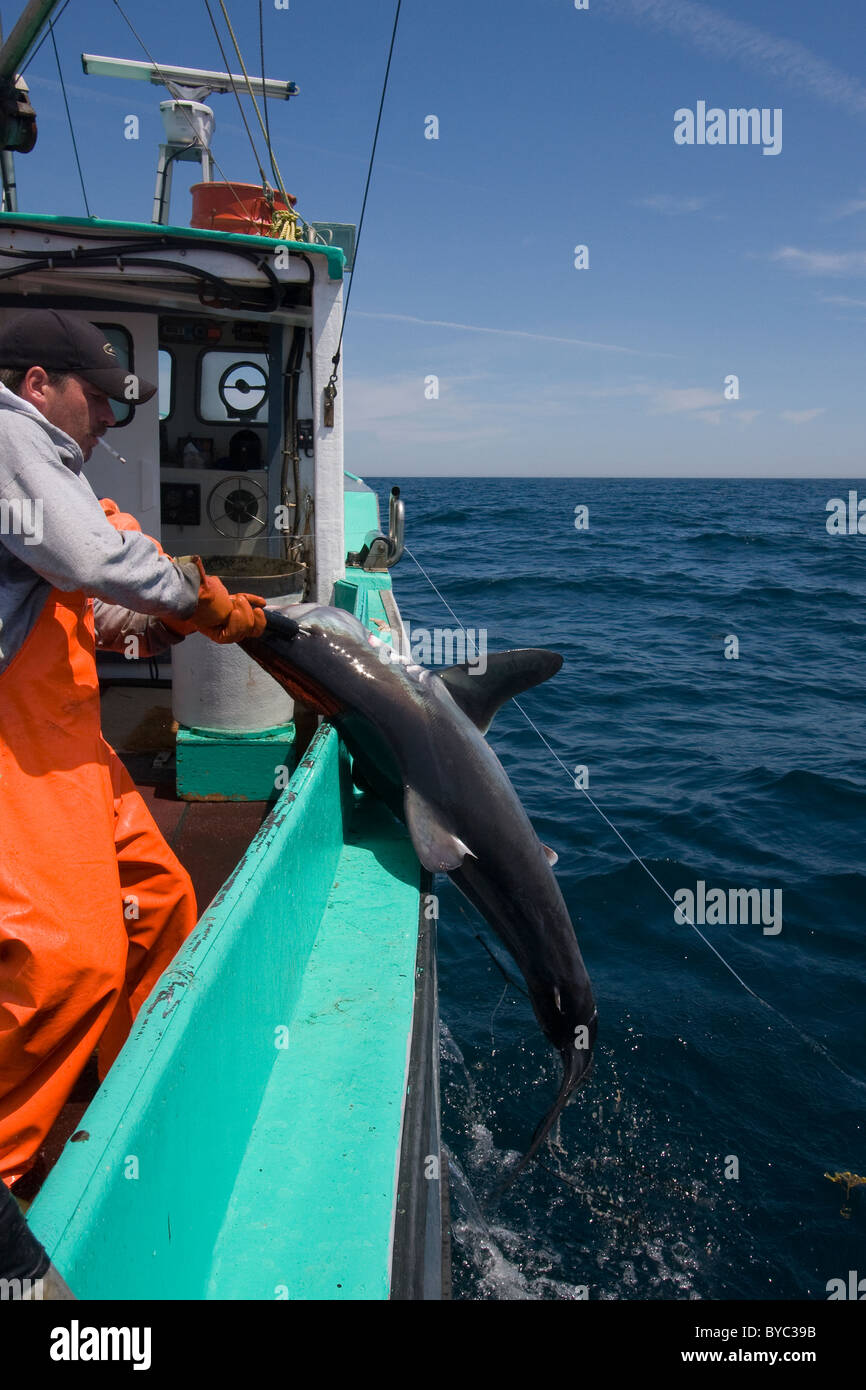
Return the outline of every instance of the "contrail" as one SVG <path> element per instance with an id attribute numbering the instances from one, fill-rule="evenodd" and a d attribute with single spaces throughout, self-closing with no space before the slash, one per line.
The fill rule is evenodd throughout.
<path id="1" fill-rule="evenodd" d="M 815 55 L 802 43 L 772 35 L 747 22 L 734 19 L 717 9 L 691 0 L 608 0 L 604 13 L 661 29 L 689 42 L 707 54 L 736 61 L 743 67 L 756 69 L 809 91 L 827 104 L 844 109 L 853 114 L 866 114 L 866 87 L 829 62 Z"/>
<path id="2" fill-rule="evenodd" d="M 567 337 L 561 337 L 521 330 L 473 325 L 450 321 L 430 320 L 424 318 L 400 314 L 369 312 L 354 310 L 354 316 L 382 320 L 417 324 L 499 336 L 516 337 L 538 341 L 567 345 L 636 356 L 663 357 L 672 357 L 676 354 L 634 349 L 626 347 Z"/>

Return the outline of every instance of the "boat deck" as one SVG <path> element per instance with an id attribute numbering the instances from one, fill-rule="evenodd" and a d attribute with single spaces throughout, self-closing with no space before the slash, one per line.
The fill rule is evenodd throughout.
<path id="1" fill-rule="evenodd" d="M 171 718 L 171 690 L 159 686 L 130 686 L 124 683 L 110 686 L 102 694 L 103 734 L 125 763 L 160 831 L 193 880 L 200 915 L 205 911 L 258 831 L 272 804 L 265 801 L 185 801 L 178 798 L 175 785 L 175 728 Z"/>

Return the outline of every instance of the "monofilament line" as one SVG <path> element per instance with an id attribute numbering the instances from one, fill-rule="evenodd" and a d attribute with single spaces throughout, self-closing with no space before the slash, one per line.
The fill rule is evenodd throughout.
<path id="1" fill-rule="evenodd" d="M 825 1046 L 805 1032 L 785 1014 L 750 987 L 691 919 L 682 907 L 678 906 L 665 887 L 585 788 L 576 786 L 570 770 L 544 735 L 517 700 L 513 698 L 512 703 L 568 776 L 570 784 L 582 792 L 589 803 L 618 838 L 631 856 L 660 890 L 679 914 L 749 995 L 781 1020 L 811 1048 L 818 1053 L 837 1071 L 858 1088 L 866 1089 L 866 1082 L 854 1076 L 832 1056 Z M 407 545 L 403 547 L 441 601 L 470 644 L 469 634 L 442 593 Z"/>
<path id="2" fill-rule="evenodd" d="M 748 986 L 714 946 L 680 908 L 657 878 L 585 788 L 575 788 L 581 790 L 589 802 L 625 847 L 628 852 L 641 866 L 651 879 L 735 978 L 748 993 L 768 1007 L 772 1007 Z M 566 773 L 573 785 L 572 773 L 556 751 L 516 698 L 512 703 Z M 471 642 L 465 628 L 445 598 L 409 548 L 403 546 L 434 590 L 466 638 Z"/>
<path id="3" fill-rule="evenodd" d="M 48 30 L 51 40 L 67 118 L 86 214 L 88 218 L 92 215 L 90 210 L 78 148 L 68 100 L 64 77 L 58 51 L 53 22 L 49 16 L 48 23 Z"/>
<path id="4" fill-rule="evenodd" d="M 353 270 L 346 294 L 337 348 L 332 360 L 334 368 L 333 382 L 341 355 L 342 344 L 352 290 L 356 278 L 354 269 L 357 265 L 361 239 L 364 227 L 365 216 L 381 125 L 402 5 L 402 0 L 398 0 L 395 11 L 393 25 L 372 145 L 354 248 Z"/>

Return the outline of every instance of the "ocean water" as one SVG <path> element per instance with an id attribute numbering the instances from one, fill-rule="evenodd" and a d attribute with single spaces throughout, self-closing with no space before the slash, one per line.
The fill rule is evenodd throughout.
<path id="1" fill-rule="evenodd" d="M 848 495 L 851 481 L 412 478 L 371 480 L 385 506 L 391 481 L 400 481 L 407 510 L 407 544 L 467 628 L 486 629 L 489 650 L 548 645 L 564 655 L 562 671 L 520 700 L 569 770 L 586 765 L 591 795 L 670 895 L 685 887 L 781 889 L 781 931 L 766 933 L 763 920 L 700 927 L 744 983 L 740 983 L 686 923 L 513 706 L 501 711 L 489 735 L 542 840 L 558 851 L 557 874 L 597 996 L 600 1021 L 593 1074 L 561 1119 L 555 1141 L 497 1203 L 494 1190 L 556 1094 L 560 1060 L 540 1033 L 517 971 L 487 925 L 444 877 L 438 878 L 443 1136 L 450 1152 L 454 1295 L 463 1299 L 826 1299 L 827 1281 L 864 1268 L 865 1188 L 846 1192 L 825 1173 L 866 1173 L 863 1114 L 866 1091 L 866 536 L 827 534 L 827 501 Z M 408 554 L 392 573 L 401 613 L 416 627 L 453 627 L 453 619 Z M 589 507 L 588 529 L 574 528 L 578 505 Z"/>

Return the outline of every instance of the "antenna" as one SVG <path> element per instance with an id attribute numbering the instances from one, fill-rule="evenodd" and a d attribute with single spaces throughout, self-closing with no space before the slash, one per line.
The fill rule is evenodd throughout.
<path id="1" fill-rule="evenodd" d="M 166 87 L 174 94 L 175 87 L 184 89 L 186 96 L 196 93 L 193 99 L 200 100 L 206 95 L 231 92 L 235 90 L 246 90 L 247 77 L 222 72 L 173 66 L 87 54 L 82 54 L 82 64 L 85 74 L 145 81 Z M 299 93 L 296 83 L 269 79 L 250 77 L 249 82 L 255 95 L 265 94 L 269 98 L 286 100 Z"/>
<path id="2" fill-rule="evenodd" d="M 201 163 L 203 183 L 213 180 L 211 146 L 215 123 L 214 111 L 201 100 L 213 94 L 250 91 L 278 100 L 287 100 L 298 93 L 298 86 L 292 82 L 235 75 L 229 73 L 86 54 L 82 54 L 82 66 L 85 74 L 143 81 L 167 88 L 172 99 L 159 103 L 167 140 L 160 145 L 152 221 L 163 225 L 168 222 L 173 168 L 176 161 Z"/>

